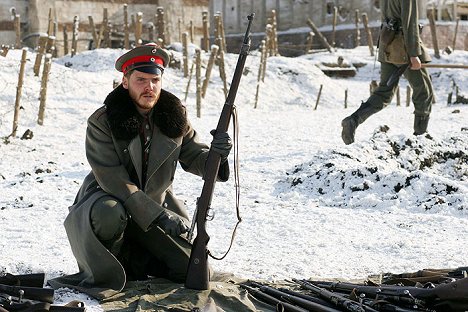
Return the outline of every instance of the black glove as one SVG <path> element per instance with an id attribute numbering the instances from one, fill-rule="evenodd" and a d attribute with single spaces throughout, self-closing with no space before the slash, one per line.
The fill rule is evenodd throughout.
<path id="1" fill-rule="evenodd" d="M 211 130 L 209 134 L 213 135 L 213 139 L 211 143 L 211 149 L 217 153 L 221 156 L 221 163 L 224 163 L 227 159 L 232 147 L 232 142 L 230 137 L 228 133 L 226 132 L 216 132 L 216 130 Z"/>
<path id="2" fill-rule="evenodd" d="M 179 236 L 180 234 L 188 232 L 189 228 L 185 223 L 183 219 L 176 214 L 166 210 L 156 219 L 156 224 L 167 234 L 173 236 Z"/>

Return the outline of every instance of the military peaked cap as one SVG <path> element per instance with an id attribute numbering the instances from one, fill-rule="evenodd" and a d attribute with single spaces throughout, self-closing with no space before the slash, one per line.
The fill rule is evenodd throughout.
<path id="1" fill-rule="evenodd" d="M 132 70 L 136 70 L 147 73 L 156 74 L 162 74 L 165 68 L 168 64 L 170 59 L 168 53 L 158 45 L 155 43 L 149 43 L 134 48 L 121 56 L 116 60 L 115 67 L 118 71 L 122 72 L 125 74 Z"/>

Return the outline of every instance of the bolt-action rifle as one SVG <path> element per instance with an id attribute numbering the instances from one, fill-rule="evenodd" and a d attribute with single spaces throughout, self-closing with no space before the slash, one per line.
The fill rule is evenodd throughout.
<path id="1" fill-rule="evenodd" d="M 300 280 L 294 279 L 292 280 L 302 287 L 311 291 L 322 298 L 334 304 L 338 307 L 346 311 L 355 312 L 377 312 L 379 311 L 367 306 L 366 306 L 359 302 L 349 299 L 342 295 L 317 286 L 305 280 Z"/>
<path id="2" fill-rule="evenodd" d="M 49 303 L 53 303 L 54 289 L 23 286 L 11 286 L 0 284 L 0 293 L 6 294 L 10 296 L 15 296 L 21 299 L 23 298 L 26 299 L 36 300 Z"/>
<path id="3" fill-rule="evenodd" d="M 363 293 L 366 297 L 373 298 L 379 298 L 390 301 L 402 303 L 409 307 L 415 307 L 423 309 L 426 311 L 464 311 L 468 309 L 468 278 L 462 278 L 452 282 L 440 284 L 433 288 L 427 288 L 410 286 L 382 285 L 373 286 L 339 282 L 316 282 L 312 281 L 307 283 L 335 292 L 354 292 L 359 295 Z"/>
<path id="4" fill-rule="evenodd" d="M 201 194 L 197 201 L 196 212 L 194 218 L 197 230 L 197 235 L 194 241 L 190 257 L 185 284 L 186 288 L 201 290 L 209 289 L 209 284 L 208 253 L 207 245 L 210 238 L 206 230 L 206 223 L 216 180 L 220 164 L 220 155 L 210 149 L 207 159 L 205 167 L 204 183 Z M 247 56 L 250 48 L 250 30 L 254 15 L 253 12 L 248 18 L 248 26 L 243 41 L 229 92 L 221 113 L 214 135 L 218 133 L 226 132 L 228 129 L 234 106 L 233 106 Z M 193 227 L 189 233 L 189 238 L 193 231 Z"/>

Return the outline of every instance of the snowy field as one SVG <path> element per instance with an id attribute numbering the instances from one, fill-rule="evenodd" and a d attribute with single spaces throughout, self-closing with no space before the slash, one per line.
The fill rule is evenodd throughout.
<path id="1" fill-rule="evenodd" d="M 269 57 L 265 80 L 260 86 L 258 107 L 254 108 L 259 58 L 259 51 L 252 50 L 248 58 L 235 103 L 239 116 L 240 209 L 242 218 L 232 250 L 224 260 L 209 262 L 216 270 L 235 273 L 239 277 L 274 280 L 296 278 L 361 278 L 382 272 L 402 273 L 427 268 L 453 268 L 467 265 L 468 201 L 468 104 L 447 104 L 448 94 L 457 83 L 461 97 L 468 95 L 468 75 L 461 69 L 430 69 L 436 92 L 429 128 L 429 136 L 412 136 L 413 108 L 406 106 L 406 79 L 400 82 L 402 105 L 397 107 L 395 101 L 358 128 L 355 143 L 346 147 L 341 140 L 341 120 L 355 110 L 369 95 L 369 82 L 379 77 L 379 65 L 370 54 L 367 45 L 355 49 L 305 55 L 297 58 Z M 124 51 L 102 49 L 53 60 L 48 87 L 44 125 L 37 124 L 39 102 L 40 78 L 33 75 L 34 52 L 28 51 L 17 137 L 11 137 L 15 99 L 21 52 L 15 49 L 0 59 L 0 155 L 0 271 L 14 273 L 45 272 L 47 278 L 77 272 L 77 267 L 62 224 L 89 166 L 85 157 L 84 140 L 87 117 L 100 106 L 120 74 L 114 70 L 114 62 Z M 226 183 L 217 183 L 212 206 L 215 216 L 208 226 L 210 237 L 209 250 L 219 256 L 228 248 L 231 232 L 236 222 L 234 183 L 232 179 Z M 196 117 L 196 96 L 193 78 L 186 103 L 191 122 L 206 142 L 210 140 L 209 130 L 215 128 L 224 100 L 218 67 L 214 67 L 207 93 L 202 103 L 201 119 Z M 204 181 L 178 169 L 174 185 L 175 191 L 192 213 Z M 355 78 L 329 78 L 317 67 L 323 62 L 335 62 L 340 55 L 348 64 L 359 66 Z M 164 75 L 163 87 L 184 99 L 188 81 L 181 70 L 169 68 Z M 84 300 L 92 311 L 100 311 L 99 304 L 83 295 L 63 290 L 57 293 L 57 301 Z M 435 63 L 467 63 L 468 51 L 456 51 L 450 55 L 443 54 Z M 234 71 L 237 55 L 228 53 L 226 68 L 229 83 Z M 28 128 L 33 134 L 32 139 L 20 139 Z M 315 110 L 320 85 L 324 85 L 319 104 Z M 174 57 L 181 59 L 180 46 L 175 46 Z M 209 55 L 203 53 L 203 76 Z M 348 108 L 343 108 L 346 89 Z"/>

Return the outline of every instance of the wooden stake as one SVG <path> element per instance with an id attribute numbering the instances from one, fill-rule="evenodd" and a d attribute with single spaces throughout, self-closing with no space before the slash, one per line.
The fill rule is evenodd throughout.
<path id="1" fill-rule="evenodd" d="M 345 93 L 344 106 L 345 110 L 347 108 L 348 104 L 347 105 L 348 99 L 348 89 L 345 89 Z"/>
<path id="2" fill-rule="evenodd" d="M 362 18 L 364 26 L 367 36 L 367 41 L 371 56 L 374 56 L 374 50 L 372 34 L 368 24 L 368 20 L 367 13 L 363 13 L 362 16 Z"/>
<path id="3" fill-rule="evenodd" d="M 136 46 L 140 46 L 142 43 L 142 38 L 141 40 L 142 33 L 143 15 L 143 13 L 141 12 L 137 12 L 136 18 L 135 33 L 135 44 Z"/>
<path id="4" fill-rule="evenodd" d="M 24 70 L 26 61 L 27 49 L 23 48 L 22 51 L 22 56 L 21 60 L 20 67 L 18 82 L 16 95 L 15 106 L 13 125 L 13 128 L 11 136 L 15 137 L 17 132 L 19 115 L 20 107 L 20 101 L 22 93 L 23 80 L 24 74 Z"/>
<path id="5" fill-rule="evenodd" d="M 187 77 L 188 75 L 188 34 L 187 32 L 184 32 L 182 35 L 183 56 L 183 67 L 184 77 Z"/>
<path id="6" fill-rule="evenodd" d="M 208 16 L 208 11 L 203 11 L 202 14 L 203 33 L 203 42 L 202 44 L 204 51 L 208 52 L 209 48 L 210 41 L 209 38 Z"/>
<path id="7" fill-rule="evenodd" d="M 46 104 L 47 88 L 48 78 L 50 70 L 51 64 L 51 56 L 50 54 L 46 54 L 44 65 L 42 78 L 41 82 L 40 97 L 40 101 L 38 118 L 37 122 L 39 125 L 43 125 Z"/>
<path id="8" fill-rule="evenodd" d="M 333 8 L 332 31 L 332 35 L 331 46 L 334 47 L 336 46 L 336 41 L 335 43 L 336 37 L 336 31 L 337 19 L 338 9 L 335 5 Z"/>
<path id="9" fill-rule="evenodd" d="M 194 43 L 194 25 L 192 19 L 191 21 L 190 19 L 189 26 L 190 42 L 193 43 Z"/>
<path id="10" fill-rule="evenodd" d="M 321 83 L 320 87 L 316 101 L 316 104 L 314 110 L 316 110 L 318 106 L 320 99 L 323 86 Z"/>
<path id="11" fill-rule="evenodd" d="M 313 20 L 309 19 L 308 18 L 307 23 L 312 30 L 319 38 L 322 43 L 331 54 L 333 51 L 332 47 L 330 45 L 327 40 L 321 33 L 312 21 Z"/>
<path id="12" fill-rule="evenodd" d="M 14 25 L 16 36 L 15 45 L 15 49 L 20 49 L 21 47 L 21 33 L 20 20 L 20 16 L 19 14 L 15 14 L 14 19 Z"/>
<path id="13" fill-rule="evenodd" d="M 191 68 L 187 85 L 185 95 L 184 102 L 186 102 L 191 82 L 192 76 L 193 76 L 193 72 L 196 61 L 196 56 L 194 56 L 194 60 L 192 62 Z"/>
<path id="14" fill-rule="evenodd" d="M 219 48 L 218 53 L 218 64 L 219 68 L 220 76 L 223 82 L 223 86 L 224 94 L 225 98 L 227 98 L 228 92 L 227 80 L 226 77 L 225 66 L 224 51 L 220 48 Z M 217 38 L 216 40 L 216 44 L 219 46 L 222 44 L 222 40 L 221 38 Z"/>
<path id="15" fill-rule="evenodd" d="M 359 11 L 357 8 L 355 11 L 355 24 L 356 28 L 355 33 L 355 47 L 361 46 L 360 45 L 360 31 L 359 26 L 360 22 L 359 15 Z"/>
<path id="16" fill-rule="evenodd" d="M 128 13 L 128 8 L 127 4 L 125 4 L 123 5 L 124 17 L 124 47 L 127 51 L 130 47 L 129 38 L 129 32 Z"/>
<path id="17" fill-rule="evenodd" d="M 455 28 L 453 42 L 452 47 L 452 51 L 455 51 L 456 43 L 457 36 L 459 23 L 460 19 L 458 16 L 456 19 L 456 23 Z"/>
<path id="18" fill-rule="evenodd" d="M 71 53 L 71 57 L 73 57 L 77 52 L 77 43 L 79 32 L 79 18 L 78 16 L 74 16 L 73 25 L 72 44 Z"/>
<path id="19" fill-rule="evenodd" d="M 165 30 L 164 12 L 164 8 L 163 7 L 159 7 L 157 8 L 156 21 L 156 25 L 158 33 L 158 38 L 163 41 L 163 46 L 169 43 L 166 37 Z"/>
<path id="20" fill-rule="evenodd" d="M 258 70 L 257 85 L 255 99 L 254 108 L 257 108 L 257 106 L 259 95 L 260 82 L 262 81 L 262 75 L 263 71 L 264 61 L 266 46 L 266 41 L 264 40 L 262 40 L 260 50 L 261 51 L 260 55 L 259 72 Z"/>
<path id="21" fill-rule="evenodd" d="M 396 92 L 396 105 L 399 106 L 401 105 L 401 102 L 400 89 L 399 85 L 398 85 L 395 92 Z"/>
<path id="22" fill-rule="evenodd" d="M 434 55 L 436 58 L 440 58 L 440 54 L 438 44 L 436 27 L 435 20 L 435 8 L 433 8 L 429 11 L 428 16 L 432 39 L 433 47 L 434 51 Z"/>
<path id="23" fill-rule="evenodd" d="M 148 39 L 150 42 L 154 42 L 154 39 L 155 27 L 153 22 L 149 22 L 148 25 Z"/>
<path id="24" fill-rule="evenodd" d="M 206 94 L 208 84 L 209 84 L 210 77 L 214 62 L 216 58 L 219 48 L 217 45 L 213 45 L 212 44 L 210 57 L 207 66 L 205 76 L 203 83 L 201 95 L 203 99 L 204 98 Z"/>
<path id="25" fill-rule="evenodd" d="M 40 67 L 41 65 L 42 59 L 44 55 L 47 43 L 48 37 L 47 35 L 40 35 L 39 39 L 38 40 L 37 52 L 35 62 L 33 69 L 35 76 L 39 76 Z"/>
<path id="26" fill-rule="evenodd" d="M 68 46 L 68 38 L 67 27 L 65 24 L 63 27 L 63 32 L 64 48 L 64 55 L 68 55 L 69 51 Z"/>
<path id="27" fill-rule="evenodd" d="M 201 97 L 202 99 L 201 92 L 201 53 L 200 49 L 197 48 L 195 51 L 196 59 L 196 87 L 196 105 L 197 117 L 200 118 L 201 116 Z"/>
<path id="28" fill-rule="evenodd" d="M 93 45 L 92 45 L 94 49 L 98 48 L 98 36 L 95 27 L 93 19 L 93 17 L 89 15 L 88 17 L 90 28 L 91 33 L 92 35 L 93 41 Z"/>
<path id="29" fill-rule="evenodd" d="M 314 32 L 311 31 L 307 37 L 306 52 L 306 54 L 311 52 L 313 47 L 313 40 L 315 35 Z"/>

